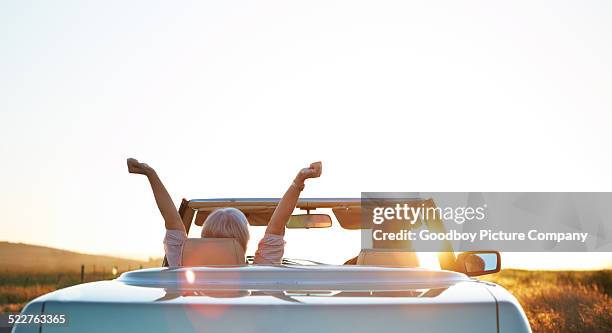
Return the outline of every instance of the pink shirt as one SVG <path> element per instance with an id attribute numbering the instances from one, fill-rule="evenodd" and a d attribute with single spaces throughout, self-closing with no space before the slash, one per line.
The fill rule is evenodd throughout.
<path id="1" fill-rule="evenodd" d="M 255 253 L 254 264 L 265 264 L 272 265 L 281 264 L 284 251 L 285 242 L 282 235 L 269 234 L 265 234 L 258 244 L 257 252 Z M 182 247 L 187 237 L 186 233 L 182 230 L 166 230 L 166 234 L 163 243 L 168 265 L 172 267 L 180 266 L 182 261 L 181 254 Z"/>

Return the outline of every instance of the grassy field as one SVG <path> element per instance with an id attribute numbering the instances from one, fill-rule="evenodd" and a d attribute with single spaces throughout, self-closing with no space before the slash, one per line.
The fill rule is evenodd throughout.
<path id="1" fill-rule="evenodd" d="M 534 332 L 612 332 L 612 270 L 594 271 L 564 271 L 560 272 L 550 271 L 505 270 L 497 274 L 482 277 L 482 279 L 496 283 L 506 288 L 519 300 L 525 311 Z"/>
<path id="2" fill-rule="evenodd" d="M 85 282 L 112 279 L 123 271 L 141 268 L 161 266 L 161 259 L 151 259 L 143 261 L 98 255 L 85 254 L 41 246 L 20 243 L 0 242 L 0 312 L 19 312 L 27 302 L 40 295 L 62 288 Z M 84 269 L 84 278 L 81 282 L 81 265 Z"/>
<path id="3" fill-rule="evenodd" d="M 491 281 L 502 285 L 515 295 L 525 310 L 534 332 L 612 332 L 612 270 L 585 272 L 578 271 L 564 272 L 505 270 L 497 274 L 483 277 L 483 280 Z M 28 273 L 24 272 L 14 273 L 2 272 L 0 276 L 0 312 L 20 311 L 28 301 L 38 296 L 57 289 L 80 283 L 80 273 Z M 112 273 L 86 274 L 86 282 L 113 278 Z"/>
<path id="4" fill-rule="evenodd" d="M 34 273 L 20 272 L 16 273 L 6 272 L 0 273 L 0 313 L 5 312 L 19 312 L 27 302 L 39 296 L 55 290 L 63 288 L 81 283 L 80 273 L 68 272 L 56 272 Z M 104 273 L 90 273 L 85 275 L 84 282 L 88 282 L 109 279 L 113 279 L 114 275 L 110 272 Z"/>
<path id="5" fill-rule="evenodd" d="M 80 273 L 80 269 L 81 265 L 85 265 L 87 271 L 92 271 L 101 272 L 104 270 L 108 271 L 114 267 L 121 271 L 150 266 L 150 262 L 100 255 L 85 254 L 48 247 L 20 243 L 0 242 L 0 269 L 4 271 L 15 272 L 67 272 Z"/>

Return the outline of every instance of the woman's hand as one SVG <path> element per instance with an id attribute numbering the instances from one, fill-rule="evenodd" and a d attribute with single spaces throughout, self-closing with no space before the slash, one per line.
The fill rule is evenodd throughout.
<path id="1" fill-rule="evenodd" d="M 306 179 L 313 178 L 317 178 L 321 176 L 322 170 L 322 164 L 320 161 L 318 162 L 311 163 L 309 167 L 301 169 L 297 176 L 296 175 L 296 179 L 299 183 L 303 183 Z"/>
<path id="2" fill-rule="evenodd" d="M 154 197 L 160 212 L 165 222 L 165 228 L 168 230 L 180 230 L 185 231 L 185 227 L 183 224 L 182 219 L 177 210 L 169 194 L 164 185 L 155 171 L 155 170 L 145 163 L 142 163 L 133 158 L 128 158 L 127 160 L 128 172 L 136 174 L 143 174 L 147 177 L 151 186 Z"/>
<path id="3" fill-rule="evenodd" d="M 153 171 L 153 170 L 150 166 L 145 163 L 141 163 L 137 160 L 133 158 L 128 158 L 127 160 L 127 164 L 129 173 L 140 174 L 146 175 Z"/>
<path id="4" fill-rule="evenodd" d="M 266 230 L 266 234 L 284 235 L 285 231 L 285 227 L 296 206 L 300 194 L 304 186 L 304 180 L 311 178 L 316 178 L 320 176 L 322 172 L 322 162 L 314 162 L 308 167 L 300 170 L 300 171 L 291 185 L 284 195 L 275 209 Z"/>

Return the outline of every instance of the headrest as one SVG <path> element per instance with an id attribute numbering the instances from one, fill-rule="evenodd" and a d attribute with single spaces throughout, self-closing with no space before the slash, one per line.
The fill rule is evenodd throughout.
<path id="1" fill-rule="evenodd" d="M 230 238 L 188 238 L 183 245 L 182 250 L 182 266 L 195 266 L 218 265 L 245 265 L 245 253 L 236 239 Z"/>
<path id="2" fill-rule="evenodd" d="M 415 252 L 382 250 L 378 249 L 362 249 L 357 259 L 357 265 L 370 265 L 381 266 L 404 267 L 419 267 L 419 261 Z"/>

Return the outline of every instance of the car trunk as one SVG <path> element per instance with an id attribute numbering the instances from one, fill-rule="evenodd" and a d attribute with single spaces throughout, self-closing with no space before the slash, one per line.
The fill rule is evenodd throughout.
<path id="1" fill-rule="evenodd" d="M 231 268 L 193 268 L 144 270 L 125 274 L 118 280 L 92 283 L 68 288 L 41 297 L 34 302 L 44 305 L 43 313 L 65 313 L 69 321 L 66 327 L 43 327 L 41 332 L 109 332 L 133 332 L 138 331 L 165 332 L 339 332 L 347 330 L 354 332 L 400 331 L 405 332 L 497 332 L 497 317 L 495 300 L 483 284 L 454 272 L 366 267 L 264 267 L 251 266 Z"/>

